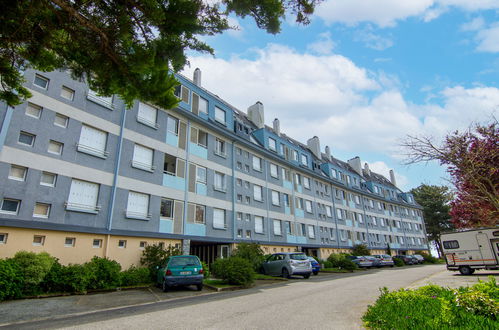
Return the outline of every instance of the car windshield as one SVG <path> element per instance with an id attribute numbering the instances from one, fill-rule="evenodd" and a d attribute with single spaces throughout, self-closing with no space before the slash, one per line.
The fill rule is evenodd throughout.
<path id="1" fill-rule="evenodd" d="M 290 259 L 295 260 L 307 260 L 307 256 L 303 254 L 291 254 L 290 257 Z"/>
<path id="2" fill-rule="evenodd" d="M 171 266 L 198 266 L 200 265 L 199 260 L 195 257 L 177 257 L 171 259 L 168 265 Z"/>

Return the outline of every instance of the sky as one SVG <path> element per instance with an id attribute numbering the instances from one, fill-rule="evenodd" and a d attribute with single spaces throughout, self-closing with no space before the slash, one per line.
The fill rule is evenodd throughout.
<path id="1" fill-rule="evenodd" d="M 265 123 L 271 126 L 274 118 L 279 118 L 282 132 L 304 143 L 314 135 L 319 136 L 322 150 L 328 145 L 333 156 L 344 161 L 357 156 L 374 171 L 389 177 L 389 170 L 394 169 L 398 186 L 405 192 L 422 184 L 449 185 L 449 179 L 444 168 L 435 163 L 404 166 L 404 151 L 399 144 L 408 136 L 431 136 L 438 142 L 454 130 L 465 130 L 473 123 L 486 123 L 499 116 L 499 0 L 325 0 L 317 7 L 309 25 L 297 25 L 292 15 L 288 14 L 279 34 L 273 35 L 257 28 L 251 18 L 230 17 L 230 23 L 238 29 L 202 39 L 215 49 L 215 56 L 189 52 L 189 65 L 182 73 L 191 78 L 195 68 L 201 68 L 203 86 L 240 110 L 244 111 L 258 100 L 265 106 Z"/>

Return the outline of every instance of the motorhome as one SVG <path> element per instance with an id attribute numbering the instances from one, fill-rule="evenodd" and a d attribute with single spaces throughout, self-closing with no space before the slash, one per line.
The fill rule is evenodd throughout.
<path id="1" fill-rule="evenodd" d="M 447 265 L 447 270 L 458 271 L 464 275 L 472 275 L 476 270 L 483 269 L 499 269 L 499 227 L 495 227 L 442 234 L 441 239 L 443 250 Z"/>

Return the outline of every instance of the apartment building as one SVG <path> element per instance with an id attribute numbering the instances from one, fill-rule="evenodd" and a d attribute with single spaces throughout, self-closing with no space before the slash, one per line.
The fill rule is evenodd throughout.
<path id="1" fill-rule="evenodd" d="M 355 244 L 365 244 L 376 253 L 384 253 L 389 245 L 394 253 L 414 253 L 428 248 L 421 209 L 410 194 L 397 188 L 393 171 L 389 179 L 371 171 L 358 157 L 345 161 L 334 158 L 327 146 L 322 153 L 319 137 L 313 136 L 304 145 L 281 132 L 278 118 L 274 120 L 271 127 L 265 125 L 263 105 L 258 101 L 243 112 L 201 87 L 201 72 L 197 69 L 192 80 L 179 75 L 180 84 L 175 92 L 180 101 L 176 109 L 163 109 L 138 101 L 129 110 L 118 97 L 100 97 L 83 82 L 74 80 L 64 71 L 45 72 L 25 71 L 26 86 L 34 95 L 29 101 L 14 108 L 0 104 L 0 257 L 8 257 L 20 250 L 47 251 L 65 263 L 83 262 L 95 255 L 117 260 L 125 267 L 138 263 L 143 249 L 149 244 L 174 245 L 209 262 L 218 257 L 226 257 L 238 242 L 259 242 L 266 253 L 299 250 L 325 258 L 332 253 L 348 251 Z"/>

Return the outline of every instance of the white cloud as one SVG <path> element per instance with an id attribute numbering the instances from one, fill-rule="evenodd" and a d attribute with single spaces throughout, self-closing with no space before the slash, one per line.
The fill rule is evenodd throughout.
<path id="1" fill-rule="evenodd" d="M 499 52 L 499 23 L 497 23 L 492 25 L 488 28 L 482 30 L 477 33 L 476 38 L 478 42 L 477 50 L 483 52 L 490 52 L 495 53 Z"/>
<path id="2" fill-rule="evenodd" d="M 360 30 L 356 31 L 354 35 L 354 41 L 361 42 L 367 47 L 380 51 L 384 50 L 393 46 L 393 41 L 389 38 L 383 37 L 379 35 L 374 33 L 372 27 L 368 26 L 367 28 Z"/>
<path id="3" fill-rule="evenodd" d="M 318 39 L 318 40 L 308 45 L 307 44 L 307 49 L 311 52 L 321 55 L 326 55 L 331 54 L 333 49 L 335 46 L 334 42 L 332 41 L 330 32 L 326 32 L 319 34 Z"/>
<path id="4" fill-rule="evenodd" d="M 228 31 L 226 33 L 233 37 L 238 38 L 242 38 L 244 29 L 243 28 L 237 19 L 233 17 L 228 17 L 228 25 L 235 29 L 226 30 Z"/>
<path id="5" fill-rule="evenodd" d="M 405 100 L 396 78 L 382 73 L 374 74 L 357 65 L 347 58 L 339 55 L 320 55 L 302 54 L 286 46 L 270 45 L 263 49 L 257 49 L 251 60 L 235 56 L 229 60 L 218 59 L 208 56 L 190 57 L 191 67 L 185 75 L 191 76 L 193 68 L 199 67 L 203 72 L 203 86 L 243 111 L 259 100 L 264 104 L 266 121 L 269 125 L 274 117 L 280 118 L 283 132 L 303 142 L 315 135 L 320 137 L 322 146 L 330 145 L 333 153 L 338 150 L 344 153 L 381 153 L 394 159 L 400 158 L 399 142 L 408 134 L 428 134 L 439 137 L 457 129 L 466 128 L 471 122 L 487 120 L 499 108 L 499 88 L 481 87 L 468 88 L 457 86 L 432 91 L 439 103 L 416 105 Z"/>
<path id="6" fill-rule="evenodd" d="M 459 8 L 463 10 L 468 11 L 488 10 L 499 9 L 499 2 L 496 0 L 437 0 L 438 5 L 443 6 L 451 6 Z"/>
<path id="7" fill-rule="evenodd" d="M 382 161 L 377 161 L 373 162 L 367 162 L 369 165 L 369 169 L 374 172 L 375 172 L 384 176 L 389 180 L 390 180 L 390 176 L 389 172 L 391 168 L 384 162 Z M 404 189 L 404 188 L 409 182 L 408 178 L 405 176 L 400 174 L 395 171 L 394 173 L 395 175 L 395 179 L 397 186 L 398 187 Z"/>
<path id="8" fill-rule="evenodd" d="M 461 30 L 464 31 L 476 31 L 481 29 L 485 26 L 485 22 L 483 18 L 484 17 L 477 17 L 472 20 L 461 25 Z"/>

